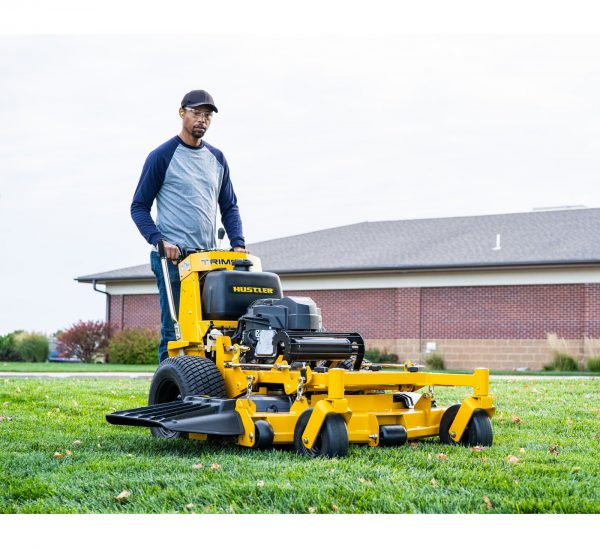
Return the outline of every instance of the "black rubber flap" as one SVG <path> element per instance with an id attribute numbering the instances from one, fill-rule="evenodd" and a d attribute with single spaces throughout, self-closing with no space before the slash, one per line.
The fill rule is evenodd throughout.
<path id="1" fill-rule="evenodd" d="M 235 400 L 195 396 L 188 396 L 184 400 L 114 412 L 105 416 L 110 424 L 149 427 L 155 427 L 160 426 L 174 431 L 228 436 L 242 434 L 244 430 L 240 416 L 235 410 Z"/>

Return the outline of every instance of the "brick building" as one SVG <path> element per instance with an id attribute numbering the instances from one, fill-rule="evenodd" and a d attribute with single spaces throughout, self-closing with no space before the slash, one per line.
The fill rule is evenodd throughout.
<path id="1" fill-rule="evenodd" d="M 285 294 L 312 297 L 321 309 L 326 329 L 332 331 L 359 331 L 369 345 L 418 361 L 429 351 L 441 352 L 448 368 L 490 367 L 495 369 L 540 368 L 555 349 L 566 351 L 581 361 L 592 355 L 600 355 L 600 207 L 497 215 L 361 223 L 253 244 L 248 249 L 262 259 L 263 269 L 279 273 Z M 143 265 L 79 277 L 77 281 L 103 286 L 107 294 L 107 319 L 116 327 L 159 327 L 157 289 L 149 266 Z"/>

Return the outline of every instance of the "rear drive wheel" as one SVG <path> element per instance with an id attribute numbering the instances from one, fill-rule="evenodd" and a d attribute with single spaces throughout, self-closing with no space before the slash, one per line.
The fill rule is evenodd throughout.
<path id="1" fill-rule="evenodd" d="M 328 414 L 325 419 L 318 436 L 313 445 L 312 449 L 308 449 L 302 442 L 302 435 L 314 409 L 309 408 L 302 413 L 298 419 L 294 432 L 294 446 L 298 454 L 311 458 L 320 457 L 343 457 L 347 455 L 349 442 L 347 428 L 346 424 L 341 415 L 333 413 Z"/>
<path id="2" fill-rule="evenodd" d="M 490 418 L 482 409 L 475 410 L 461 438 L 460 442 L 456 442 L 451 438 L 449 433 L 450 427 L 456 416 L 461 404 L 456 404 L 449 407 L 444 413 L 440 422 L 439 435 L 441 442 L 448 445 L 481 446 L 491 446 L 493 442 L 493 433 Z"/>
<path id="3" fill-rule="evenodd" d="M 226 398 L 225 385 L 221 374 L 214 362 L 208 359 L 195 356 L 178 356 L 173 358 L 169 358 L 161 362 L 154 375 L 151 383 L 148 402 L 151 405 L 181 400 L 188 396 L 197 395 L 205 395 L 220 398 Z M 173 431 L 162 427 L 151 427 L 152 436 L 163 438 L 188 438 L 186 433 Z"/>

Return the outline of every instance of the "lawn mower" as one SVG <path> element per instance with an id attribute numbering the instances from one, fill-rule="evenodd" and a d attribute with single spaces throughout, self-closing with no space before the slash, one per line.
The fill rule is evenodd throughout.
<path id="1" fill-rule="evenodd" d="M 176 339 L 168 343 L 169 358 L 160 363 L 151 382 L 148 406 L 110 413 L 106 417 L 111 424 L 149 427 L 153 435 L 160 438 L 186 438 L 204 440 L 214 437 L 228 437 L 242 446 L 264 449 L 277 445 L 292 444 L 298 453 L 307 457 L 344 457 L 351 442 L 371 446 L 398 445 L 424 437 L 438 436 L 444 444 L 490 446 L 493 436 L 490 418 L 495 411 L 489 389 L 488 369 L 475 369 L 472 374 L 453 374 L 427 371 L 410 361 L 400 364 L 375 364 L 364 359 L 365 342 L 359 333 L 329 332 L 323 328 L 320 310 L 311 298 L 284 296 L 279 277 L 274 273 L 262 271 L 260 259 L 248 253 L 219 250 L 197 250 L 184 254 L 178 265 L 181 282 L 179 312 L 177 317 L 164 247 L 159 241 L 159 249 Z M 433 397 L 434 386 L 471 387 L 473 392 L 459 404 L 438 408 Z"/>

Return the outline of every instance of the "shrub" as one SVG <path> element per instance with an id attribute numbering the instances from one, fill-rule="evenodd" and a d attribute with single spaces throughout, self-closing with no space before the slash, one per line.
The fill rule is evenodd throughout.
<path id="1" fill-rule="evenodd" d="M 44 362 L 47 360 L 49 351 L 49 341 L 46 335 L 39 333 L 32 332 L 30 333 L 19 333 L 15 338 L 15 351 L 19 361 L 32 362 Z"/>
<path id="2" fill-rule="evenodd" d="M 93 361 L 95 355 L 105 350 L 107 345 L 110 334 L 110 329 L 108 324 L 102 321 L 79 321 L 67 329 L 60 332 L 57 338 L 60 351 L 67 352 L 72 355 L 76 356 L 84 362 L 89 363 Z"/>
<path id="3" fill-rule="evenodd" d="M 550 371 L 556 370 L 561 371 L 579 371 L 579 365 L 577 361 L 571 356 L 565 353 L 554 351 L 552 360 L 543 366 L 543 370 Z"/>
<path id="4" fill-rule="evenodd" d="M 589 357 L 586 362 L 586 366 L 589 371 L 600 372 L 600 357 Z"/>
<path id="5" fill-rule="evenodd" d="M 160 334 L 154 330 L 148 329 L 134 329 L 130 328 L 122 331 L 114 335 L 109 342 L 108 351 L 108 359 L 109 363 L 131 364 L 156 364 L 158 357 L 158 348 L 160 340 Z"/>
<path id="6" fill-rule="evenodd" d="M 425 363 L 430 369 L 437 370 L 445 370 L 445 364 L 443 356 L 440 353 L 434 352 L 432 353 L 426 354 Z"/>
<path id="7" fill-rule="evenodd" d="M 372 348 L 374 349 L 367 350 L 364 357 L 369 361 L 376 363 L 398 363 L 399 359 L 398 355 L 393 353 L 389 353 L 385 350 L 380 350 L 376 348 Z"/>
<path id="8" fill-rule="evenodd" d="M 0 361 L 18 361 L 19 359 L 18 355 L 16 351 L 16 346 L 15 333 L 10 333 L 0 337 Z"/>

